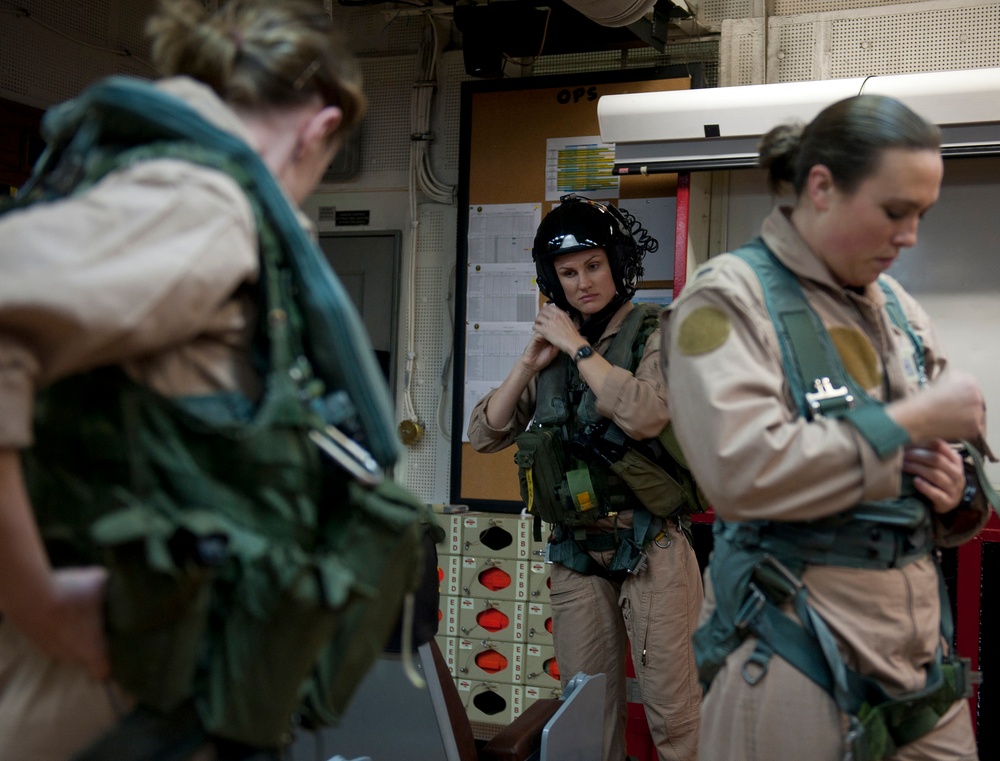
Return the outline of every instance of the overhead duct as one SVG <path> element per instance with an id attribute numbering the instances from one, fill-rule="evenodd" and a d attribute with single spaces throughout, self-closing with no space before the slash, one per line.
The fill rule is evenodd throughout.
<path id="1" fill-rule="evenodd" d="M 681 19 L 690 19 L 693 15 L 689 7 L 689 0 L 564 0 L 564 3 L 595 23 L 603 27 L 626 27 L 640 40 L 660 51 L 665 53 L 671 22 Z"/>
<path id="2" fill-rule="evenodd" d="M 616 144 L 615 174 L 642 174 L 751 167 L 756 165 L 758 139 L 776 125 L 793 121 L 808 122 L 828 105 L 847 97 L 866 92 L 896 97 L 931 122 L 942 127 L 942 153 L 946 156 L 1000 155 L 1000 67 L 965 70 L 672 91 L 601 96 L 598 105 L 598 116 L 602 141 Z"/>
<path id="3" fill-rule="evenodd" d="M 471 77 L 503 77 L 505 61 L 509 58 L 535 58 L 540 55 L 559 55 L 618 49 L 637 44 L 638 40 L 631 28 L 611 28 L 602 26 L 563 2 L 548 2 L 536 3 L 529 0 L 507 0 L 478 5 L 456 4 L 453 10 L 455 25 L 462 35 L 462 48 L 467 72 Z"/>
<path id="4" fill-rule="evenodd" d="M 655 6 L 656 0 L 564 0 L 565 3 L 596 23 L 608 27 L 619 27 L 629 25 L 643 18 Z"/>

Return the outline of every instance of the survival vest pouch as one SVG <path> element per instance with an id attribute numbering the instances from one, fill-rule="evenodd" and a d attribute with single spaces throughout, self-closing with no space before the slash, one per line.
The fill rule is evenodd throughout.
<path id="1" fill-rule="evenodd" d="M 111 78 L 46 115 L 44 127 L 49 146 L 14 208 L 80 192 L 109 172 L 133 162 L 172 157 L 223 170 L 245 189 L 255 214 L 261 250 L 260 323 L 255 342 L 264 371 L 264 397 L 255 403 L 234 392 L 169 400 L 131 381 L 119 368 L 105 368 L 62 380 L 40 393 L 36 408 L 36 445 L 25 454 L 25 469 L 33 504 L 50 556 L 56 565 L 99 562 L 109 566 L 108 632 L 114 678 L 138 698 L 141 711 L 182 715 L 193 705 L 203 732 L 255 747 L 274 748 L 286 741 L 296 712 L 315 725 L 335 722 L 397 621 L 403 598 L 419 583 L 422 534 L 430 516 L 423 502 L 379 473 L 397 457 L 388 394 L 353 306 L 257 155 L 242 142 L 207 123 L 184 103 L 142 82 Z M 86 758 L 128 759 L 128 735 L 113 729 Z"/>
<path id="2" fill-rule="evenodd" d="M 822 520 L 806 522 L 755 521 L 731 522 L 717 519 L 713 528 L 715 542 L 710 570 L 715 584 L 716 606 L 710 618 L 694 634 L 695 656 L 705 691 L 730 653 L 748 636 L 756 636 L 758 645 L 743 666 L 743 676 L 750 684 L 763 676 L 772 653 L 780 656 L 831 695 L 840 709 L 851 718 L 845 744 L 845 760 L 876 761 L 931 730 L 941 715 L 958 699 L 970 695 L 973 679 L 968 660 L 938 651 L 935 661 L 929 666 L 924 690 L 893 698 L 875 680 L 854 671 L 844 663 L 832 633 L 808 600 L 808 591 L 799 578 L 810 563 L 876 569 L 897 568 L 927 555 L 933 546 L 930 512 L 907 479 L 899 498 L 862 503 L 846 513 Z M 752 266 L 762 284 L 769 313 L 778 333 L 786 376 L 801 415 L 842 417 L 852 423 L 882 456 L 902 445 L 900 432 L 879 404 L 858 387 L 846 372 L 825 328 L 806 300 L 796 279 L 759 239 L 734 252 Z M 922 377 L 923 348 L 887 283 L 882 283 L 890 319 L 908 334 L 914 347 L 914 359 Z M 938 567 L 942 640 L 952 643 L 953 628 L 947 589 Z M 968 455 L 992 504 L 997 504 L 974 448 L 967 444 Z M 790 603 L 798 620 L 781 610 Z"/>
<path id="3" fill-rule="evenodd" d="M 528 510 L 548 523 L 572 526 L 586 526 L 611 511 L 641 506 L 660 518 L 706 509 L 669 424 L 658 438 L 642 441 L 631 439 L 616 424 L 597 413 L 595 395 L 590 388 L 585 389 L 576 408 L 571 410 L 570 389 L 580 385 L 574 364 L 562 353 L 538 376 L 535 415 L 527 430 L 516 438 L 521 495 Z M 604 357 L 614 365 L 634 371 L 642 357 L 647 339 L 658 326 L 659 305 L 639 304 L 629 312 Z"/>

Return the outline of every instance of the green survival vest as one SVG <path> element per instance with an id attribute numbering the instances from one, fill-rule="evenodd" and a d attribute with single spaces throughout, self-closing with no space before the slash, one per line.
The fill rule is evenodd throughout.
<path id="1" fill-rule="evenodd" d="M 535 414 L 526 431 L 516 438 L 521 493 L 528 511 L 548 523 L 571 527 L 586 526 L 601 517 L 629 508 L 641 508 L 661 518 L 703 510 L 699 495 L 669 424 L 658 438 L 640 441 L 628 437 L 620 427 L 597 412 L 595 393 L 581 381 L 576 365 L 562 352 L 538 377 Z M 643 355 L 647 339 L 657 329 L 660 306 L 640 303 L 629 312 L 604 357 L 612 364 L 634 372 Z"/>
<path id="2" fill-rule="evenodd" d="M 147 714 L 195 716 L 194 746 L 207 734 L 261 748 L 275 748 L 288 740 L 295 715 L 312 726 L 334 723 L 398 620 L 404 597 L 419 583 L 422 523 L 429 520 L 425 505 L 380 472 L 395 459 L 388 394 L 353 306 L 259 157 L 244 143 L 208 123 L 187 105 L 143 82 L 113 77 L 47 114 L 43 126 L 49 145 L 14 208 L 53 201 L 82 192 L 110 172 L 137 162 L 170 156 L 226 172 L 244 189 L 255 214 L 261 252 L 260 281 L 254 294 L 261 310 L 253 347 L 266 389 L 258 402 L 234 393 L 168 399 L 130 380 L 120 368 L 107 367 L 60 380 L 38 394 L 34 446 L 25 453 L 25 472 L 36 516 L 54 564 L 99 563 L 109 567 L 108 630 L 113 674 Z M 85 758 L 126 758 L 120 743 Z"/>
<path id="3" fill-rule="evenodd" d="M 899 567 L 927 555 L 933 547 L 930 512 L 906 479 L 899 498 L 861 503 L 846 514 L 812 522 L 732 521 L 715 520 L 711 568 L 717 608 L 694 635 L 695 655 L 705 690 L 727 657 L 748 635 L 757 637 L 757 646 L 742 668 L 743 677 L 751 684 L 763 677 L 771 654 L 776 653 L 832 695 L 840 709 L 851 717 L 845 757 L 858 761 L 875 761 L 928 732 L 955 700 L 970 693 L 972 678 L 967 660 L 940 653 L 927 670 L 926 687 L 917 693 L 893 699 L 876 681 L 849 669 L 840 656 L 832 633 L 810 604 L 800 577 L 807 564 L 826 564 L 877 569 Z M 845 418 L 883 457 L 906 443 L 909 438 L 887 415 L 882 404 L 868 396 L 847 373 L 827 330 L 807 301 L 796 278 L 758 239 L 735 252 L 753 268 L 763 287 L 767 307 L 778 334 L 786 376 L 801 416 Z M 923 348 L 889 285 L 880 280 L 891 321 L 909 335 L 914 349 L 914 361 L 923 379 Z M 951 643 L 953 630 L 946 586 L 939 570 L 942 638 Z M 799 620 L 795 621 L 780 609 L 790 603 Z M 979 474 L 988 489 L 978 456 L 973 449 L 969 456 L 978 462 Z"/>

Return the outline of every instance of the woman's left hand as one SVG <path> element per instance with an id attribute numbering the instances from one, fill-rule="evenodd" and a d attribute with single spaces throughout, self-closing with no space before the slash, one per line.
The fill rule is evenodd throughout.
<path id="1" fill-rule="evenodd" d="M 944 440 L 936 439 L 908 446 L 904 451 L 902 467 L 903 471 L 914 476 L 914 487 L 930 501 L 934 511 L 940 514 L 949 512 L 958 505 L 965 487 L 965 474 L 964 465 L 960 454 Z"/>
<path id="2" fill-rule="evenodd" d="M 542 306 L 537 315 L 533 328 L 534 332 L 540 335 L 550 343 L 572 357 L 580 347 L 587 342 L 582 336 L 569 314 L 564 311 L 554 304 L 549 303 Z"/>

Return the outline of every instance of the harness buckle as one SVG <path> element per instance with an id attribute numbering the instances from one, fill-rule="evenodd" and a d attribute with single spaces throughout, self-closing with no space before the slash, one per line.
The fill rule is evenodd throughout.
<path id="1" fill-rule="evenodd" d="M 865 731 L 863 725 L 857 716 L 851 715 L 849 721 L 849 727 L 844 739 L 844 750 L 843 761 L 867 761 L 867 754 L 864 744 Z"/>
<path id="2" fill-rule="evenodd" d="M 627 570 L 629 574 L 638 576 L 647 566 L 648 560 L 648 556 L 645 550 L 640 550 L 640 551 L 635 560 Z"/>
<path id="3" fill-rule="evenodd" d="M 971 666 L 971 659 L 967 657 L 960 657 L 955 659 L 955 690 L 958 698 L 972 698 L 975 687 L 981 684 L 983 679 L 981 671 L 973 670 Z"/>
<path id="4" fill-rule="evenodd" d="M 361 483 L 367 486 L 375 486 L 383 480 L 378 468 L 378 464 L 370 454 L 364 448 L 333 425 L 328 425 L 322 430 L 309 430 L 309 438 L 318 446 L 320 450 L 357 479 Z"/>
<path id="5" fill-rule="evenodd" d="M 767 598 L 755 582 L 751 581 L 749 585 L 749 594 L 737 612 L 734 622 L 737 629 L 742 632 L 746 631 L 756 619 L 758 619 L 764 608 L 767 603 Z"/>
<path id="6" fill-rule="evenodd" d="M 815 391 L 803 394 L 811 411 L 812 419 L 821 419 L 828 410 L 845 405 L 852 410 L 854 406 L 854 398 L 845 385 L 835 389 L 829 377 L 824 376 L 814 380 Z"/>
<path id="7" fill-rule="evenodd" d="M 748 685 L 755 686 L 761 682 L 767 674 L 771 653 L 768 648 L 765 652 L 761 652 L 756 648 L 752 654 L 745 660 L 741 667 L 741 674 Z"/>

